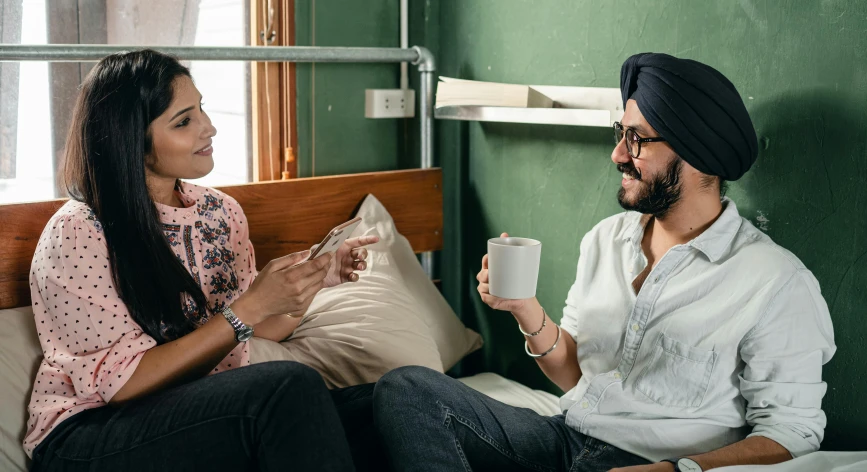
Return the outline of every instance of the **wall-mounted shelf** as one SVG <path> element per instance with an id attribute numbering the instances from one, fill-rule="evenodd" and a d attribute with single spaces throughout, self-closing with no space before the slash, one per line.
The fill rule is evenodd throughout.
<path id="1" fill-rule="evenodd" d="M 452 106 L 435 109 L 435 117 L 441 119 L 560 125 L 610 127 L 616 121 L 620 120 L 623 114 L 620 89 L 614 88 L 547 86 L 531 86 L 555 101 L 555 108 L 521 108 L 478 106 Z"/>

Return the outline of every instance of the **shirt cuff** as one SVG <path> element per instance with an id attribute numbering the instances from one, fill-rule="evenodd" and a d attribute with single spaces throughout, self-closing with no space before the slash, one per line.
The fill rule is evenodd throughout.
<path id="1" fill-rule="evenodd" d="M 800 426 L 795 429 L 783 424 L 775 425 L 757 425 L 753 428 L 753 432 L 747 437 L 764 437 L 772 440 L 776 442 L 786 449 L 795 458 L 817 451 L 819 448 L 819 440 L 813 432 L 808 432 L 808 427 Z"/>
<path id="2" fill-rule="evenodd" d="M 99 393 L 105 403 L 108 404 L 113 397 L 125 384 L 131 377 L 147 351 L 141 351 L 133 356 L 129 361 L 122 366 L 122 376 L 115 373 L 109 374 L 111 381 L 103 380 L 103 388 L 99 388 Z"/>

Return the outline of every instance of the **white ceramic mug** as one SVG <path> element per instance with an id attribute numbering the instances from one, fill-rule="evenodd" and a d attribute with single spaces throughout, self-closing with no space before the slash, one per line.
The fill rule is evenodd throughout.
<path id="1" fill-rule="evenodd" d="M 505 299 L 527 299 L 535 296 L 536 292 L 541 252 L 541 242 L 536 240 L 516 237 L 494 238 L 488 240 L 488 249 L 489 291 L 491 295 Z"/>

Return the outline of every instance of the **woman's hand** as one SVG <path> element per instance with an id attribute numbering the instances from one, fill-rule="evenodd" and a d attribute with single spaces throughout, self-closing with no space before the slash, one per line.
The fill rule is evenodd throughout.
<path id="1" fill-rule="evenodd" d="M 322 288 L 333 259 L 332 254 L 325 254 L 311 261 L 306 261 L 310 251 L 303 251 L 272 260 L 267 264 L 244 294 L 230 306 L 241 321 L 248 325 L 256 325 L 271 316 L 287 314 L 298 316 L 305 314 L 314 297 Z"/>
<path id="2" fill-rule="evenodd" d="M 376 243 L 381 239 L 377 236 L 362 236 L 355 238 L 347 239 L 344 243 L 337 251 L 333 262 L 324 283 L 324 287 L 331 287 L 339 285 L 346 282 L 355 282 L 359 279 L 359 275 L 355 271 L 364 271 L 367 267 L 368 250 L 364 247 Z"/>

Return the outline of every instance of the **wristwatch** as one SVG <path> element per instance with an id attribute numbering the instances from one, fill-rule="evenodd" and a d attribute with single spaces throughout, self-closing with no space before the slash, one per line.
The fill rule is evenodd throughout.
<path id="1" fill-rule="evenodd" d="M 223 309 L 221 313 L 226 319 L 235 331 L 235 340 L 238 342 L 244 342 L 253 337 L 254 330 L 253 327 L 245 324 L 237 317 L 231 308 L 227 306 L 227 307 Z"/>
<path id="2" fill-rule="evenodd" d="M 676 472 L 703 472 L 702 467 L 698 463 L 691 459 L 687 458 L 679 458 L 675 459 L 666 459 L 662 461 L 667 462 L 674 464 Z"/>

